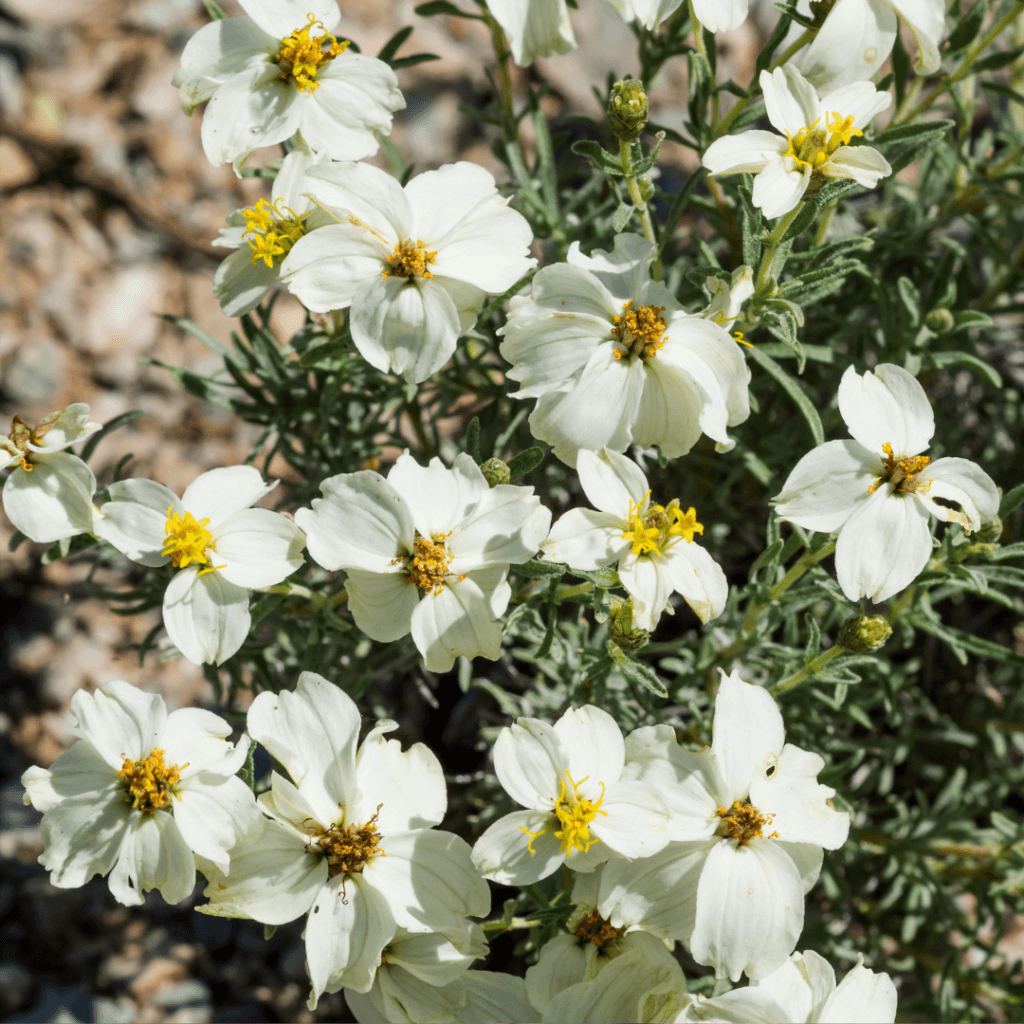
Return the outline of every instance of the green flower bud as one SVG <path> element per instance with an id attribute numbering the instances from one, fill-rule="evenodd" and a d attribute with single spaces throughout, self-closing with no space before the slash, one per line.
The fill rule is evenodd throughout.
<path id="1" fill-rule="evenodd" d="M 994 544 L 999 542 L 1003 531 L 1003 520 L 997 515 L 991 519 L 983 523 L 975 535 L 976 540 L 982 543 Z"/>
<path id="2" fill-rule="evenodd" d="M 483 463 L 480 468 L 483 475 L 491 488 L 501 485 L 509 483 L 511 478 L 508 466 L 504 461 L 498 458 L 491 458 Z"/>
<path id="3" fill-rule="evenodd" d="M 650 636 L 648 631 L 633 627 L 633 612 L 632 599 L 628 598 L 624 603 L 613 603 L 608 621 L 610 638 L 613 643 L 622 650 L 629 653 L 634 653 L 642 648 L 649 642 Z"/>
<path id="4" fill-rule="evenodd" d="M 861 616 L 847 621 L 840 629 L 838 641 L 844 650 L 851 653 L 870 653 L 880 649 L 892 634 L 892 627 L 884 616 Z"/>
<path id="5" fill-rule="evenodd" d="M 648 119 L 648 100 L 642 82 L 632 79 L 616 82 L 612 88 L 607 111 L 610 129 L 617 138 L 627 141 L 635 140 L 641 134 Z"/>
<path id="6" fill-rule="evenodd" d="M 951 312 L 947 309 L 941 307 L 932 310 L 927 313 L 925 317 L 925 323 L 932 330 L 939 334 L 945 333 L 951 330 L 955 324 L 954 318 Z"/>

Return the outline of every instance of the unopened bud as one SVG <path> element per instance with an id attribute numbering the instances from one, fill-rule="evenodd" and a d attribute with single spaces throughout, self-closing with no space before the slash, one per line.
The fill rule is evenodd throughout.
<path id="1" fill-rule="evenodd" d="M 975 534 L 975 538 L 978 542 L 992 544 L 999 543 L 1003 530 L 1003 520 L 997 515 L 991 519 L 983 523 Z"/>
<path id="2" fill-rule="evenodd" d="M 634 79 L 627 79 L 613 84 L 610 95 L 607 113 L 610 128 L 617 138 L 627 141 L 635 140 L 641 134 L 648 120 L 648 99 L 642 83 Z"/>
<path id="3" fill-rule="evenodd" d="M 939 307 L 928 312 L 925 317 L 925 323 L 931 330 L 939 334 L 945 333 L 953 329 L 955 325 L 953 314 L 946 308 Z"/>
<path id="4" fill-rule="evenodd" d="M 489 487 L 493 488 L 499 485 L 508 484 L 511 478 L 508 466 L 504 461 L 498 458 L 491 458 L 483 463 L 480 468 L 483 475 L 487 482 Z"/>
<path id="5" fill-rule="evenodd" d="M 815 28 L 820 28 L 836 3 L 836 0 L 810 0 L 810 11 L 812 20 Z"/>
<path id="6" fill-rule="evenodd" d="M 613 603 L 609 619 L 609 635 L 612 642 L 622 650 L 628 653 L 634 653 L 642 648 L 649 642 L 650 636 L 649 631 L 633 627 L 633 612 L 632 599 L 628 598 L 624 603 Z"/>
<path id="7" fill-rule="evenodd" d="M 838 641 L 842 648 L 848 652 L 862 654 L 874 652 L 883 646 L 891 635 L 893 629 L 887 619 L 882 616 L 861 616 L 846 622 L 840 629 Z"/>

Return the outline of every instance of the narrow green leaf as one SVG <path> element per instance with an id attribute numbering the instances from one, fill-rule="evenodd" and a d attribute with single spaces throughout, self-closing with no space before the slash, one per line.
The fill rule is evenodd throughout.
<path id="1" fill-rule="evenodd" d="M 597 169 L 608 175 L 621 177 L 624 173 L 618 157 L 611 154 L 598 143 L 592 140 L 577 140 L 570 147 L 573 152 L 585 158 Z"/>
<path id="2" fill-rule="evenodd" d="M 405 42 L 414 31 L 413 26 L 406 26 L 392 36 L 377 55 L 377 59 L 389 64 L 393 57 L 394 58 L 398 50 Z"/>
<path id="3" fill-rule="evenodd" d="M 145 410 L 135 409 L 121 414 L 111 420 L 98 431 L 89 437 L 81 452 L 80 458 L 87 463 L 101 440 L 117 429 L 145 415 Z"/>
<path id="4" fill-rule="evenodd" d="M 640 685 L 663 700 L 668 697 L 668 691 L 655 672 L 643 662 L 629 657 L 611 641 L 607 641 L 607 645 L 609 653 L 622 675 L 631 683 Z"/>
<path id="5" fill-rule="evenodd" d="M 245 761 L 243 765 L 236 774 L 252 791 L 254 788 L 254 765 L 253 761 L 256 743 L 250 741 Z"/>
<path id="6" fill-rule="evenodd" d="M 508 464 L 510 479 L 514 481 L 530 472 L 542 463 L 546 454 L 543 448 L 536 445 L 515 455 Z"/>
<path id="7" fill-rule="evenodd" d="M 752 358 L 771 376 L 778 382 L 794 401 L 807 423 L 816 445 L 824 444 L 824 431 L 817 409 L 800 387 L 787 372 L 757 346 L 747 350 Z"/>
<path id="8" fill-rule="evenodd" d="M 481 426 L 479 417 L 474 417 L 467 426 L 463 441 L 463 450 L 468 454 L 479 464 L 482 462 L 480 446 Z"/>
<path id="9" fill-rule="evenodd" d="M 1002 388 L 1002 379 L 997 370 L 985 361 L 970 353 L 955 351 L 949 352 L 933 352 L 929 354 L 934 365 L 939 368 L 944 368 L 951 365 L 962 365 L 974 370 L 997 388 Z"/>
<path id="10" fill-rule="evenodd" d="M 1021 505 L 1024 501 L 1024 482 L 1004 494 L 1001 501 L 999 511 L 999 516 L 1004 517 Z"/>
<path id="11" fill-rule="evenodd" d="M 429 17 L 437 15 L 447 15 L 474 20 L 486 20 L 480 15 L 466 12 L 447 0 L 429 0 L 429 2 L 419 4 L 414 8 L 414 12 L 422 17 Z"/>
<path id="12" fill-rule="evenodd" d="M 568 569 L 566 565 L 559 563 L 548 562 L 532 558 L 530 561 L 516 565 L 514 570 L 530 578 L 545 579 L 558 578 L 564 575 Z"/>
<path id="13" fill-rule="evenodd" d="M 227 15 L 215 0 L 203 0 L 204 7 L 209 17 L 213 20 L 223 20 Z"/>

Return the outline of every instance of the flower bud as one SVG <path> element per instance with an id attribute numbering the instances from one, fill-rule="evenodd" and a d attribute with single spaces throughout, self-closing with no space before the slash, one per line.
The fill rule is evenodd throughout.
<path id="1" fill-rule="evenodd" d="M 614 135 L 623 141 L 632 141 L 640 136 L 648 119 L 648 99 L 642 83 L 632 78 L 614 83 L 611 92 L 607 112 L 609 125 Z"/>
<path id="2" fill-rule="evenodd" d="M 945 333 L 951 330 L 955 325 L 954 317 L 948 309 L 940 307 L 928 312 L 925 317 L 925 323 L 932 330 L 939 334 Z"/>
<path id="3" fill-rule="evenodd" d="M 813 23 L 816 28 L 820 28 L 836 3 L 836 0 L 810 0 L 811 16 Z"/>
<path id="4" fill-rule="evenodd" d="M 1003 531 L 1003 520 L 997 515 L 991 519 L 983 523 L 975 535 L 975 539 L 979 542 L 993 544 L 999 542 Z"/>
<path id="5" fill-rule="evenodd" d="M 633 653 L 640 650 L 649 642 L 650 636 L 648 631 L 633 627 L 633 613 L 632 598 L 628 598 L 624 603 L 616 603 L 612 605 L 611 611 L 608 622 L 609 626 L 609 635 L 612 642 L 623 651 Z"/>
<path id="6" fill-rule="evenodd" d="M 861 616 L 848 621 L 840 628 L 838 642 L 846 652 L 865 654 L 878 650 L 886 643 L 892 632 L 892 627 L 885 617 L 877 616 Z"/>
<path id="7" fill-rule="evenodd" d="M 491 458 L 483 463 L 480 468 L 483 475 L 487 481 L 489 487 L 493 488 L 499 485 L 508 484 L 511 478 L 508 466 L 504 461 L 498 458 Z"/>

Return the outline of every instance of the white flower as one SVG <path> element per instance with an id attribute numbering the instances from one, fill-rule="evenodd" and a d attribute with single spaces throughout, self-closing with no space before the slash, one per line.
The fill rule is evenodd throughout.
<path id="1" fill-rule="evenodd" d="M 726 430 L 749 417 L 749 370 L 735 342 L 719 325 L 683 311 L 665 286 L 651 279 L 649 271 L 656 247 L 638 235 L 619 234 L 612 253 L 596 250 L 587 258 L 573 242 L 566 263 L 543 267 L 535 276 L 531 295 L 512 297 L 507 324 L 497 332 L 505 336 L 500 353 L 514 366 L 506 374 L 523 385 L 514 397 L 540 399 L 529 421 L 534 436 L 553 445 L 556 457 L 574 466 L 580 449 L 622 451 L 632 443 L 658 446 L 671 459 L 686 453 L 704 432 L 715 440 L 719 451 L 729 451 L 734 445 Z"/>
<path id="2" fill-rule="evenodd" d="M 383 61 L 348 50 L 348 42 L 330 35 L 341 18 L 336 0 L 238 0 L 247 16 L 212 21 L 195 34 L 186 46 L 172 83 L 181 90 L 182 107 L 188 114 L 208 99 L 201 132 L 205 154 L 214 166 L 233 161 L 237 172 L 253 150 L 288 140 L 298 132 L 310 148 L 339 160 L 358 160 L 374 154 L 378 148 L 377 134 L 390 132 L 393 112 L 406 106 L 393 71 Z"/>
<path id="3" fill-rule="evenodd" d="M 305 934 L 307 963 L 312 983 L 311 1009 L 324 991 L 335 992 L 345 985 L 360 993 L 370 991 L 384 949 L 402 928 L 413 933 L 465 934 L 467 916 L 484 916 L 490 907 L 489 888 L 471 864 L 469 846 L 454 834 L 434 830 L 445 814 L 447 801 L 442 765 L 422 743 L 402 752 L 399 742 L 383 738 L 398 725 L 390 721 L 379 721 L 357 749 L 361 717 L 351 698 L 316 673 L 304 672 L 294 692 L 259 693 L 248 710 L 248 731 L 289 774 L 292 780 L 274 772 L 270 790 L 259 796 L 260 807 L 270 817 L 234 851 L 230 873 L 214 873 L 206 892 L 212 901 L 199 909 L 218 916 L 251 918 L 266 924 L 280 925 L 308 913 Z"/>
<path id="4" fill-rule="evenodd" d="M 755 292 L 752 268 L 742 264 L 733 271 L 729 282 L 717 277 L 708 278 L 706 283 L 712 292 L 711 303 L 699 314 L 705 318 L 725 326 L 738 319 L 743 305 Z"/>
<path id="5" fill-rule="evenodd" d="M 795 1024 L 893 1024 L 897 1007 L 897 992 L 889 974 L 872 972 L 862 966 L 863 956 L 837 987 L 834 972 L 830 964 L 815 952 L 809 950 L 802 953 L 794 953 L 778 970 L 745 988 L 736 989 L 711 999 L 697 995 L 678 1020 L 687 1024 L 691 1022 L 791 1022 Z"/>
<path id="6" fill-rule="evenodd" d="M 173 565 L 178 571 L 166 588 L 163 603 L 163 623 L 172 642 L 192 663 L 221 663 L 237 651 L 250 631 L 249 590 L 278 584 L 303 564 L 304 535 L 290 520 L 275 512 L 250 507 L 277 485 L 265 485 L 259 471 L 245 465 L 209 470 L 191 483 L 180 499 L 164 485 L 143 478 L 116 482 L 108 488 L 111 500 L 102 506 L 94 531 L 130 559 L 148 566 Z"/>
<path id="7" fill-rule="evenodd" d="M 724 610 L 729 588 L 723 571 L 706 550 L 694 542 L 694 535 L 704 530 L 693 507 L 683 511 L 677 498 L 662 506 L 651 502 L 651 489 L 643 472 L 628 458 L 606 448 L 599 453 L 580 451 L 576 468 L 584 493 L 597 510 L 571 509 L 556 522 L 541 548 L 545 559 L 565 563 L 576 569 L 592 571 L 617 561 L 619 577 L 633 600 L 633 625 L 649 631 L 654 629 L 673 592 L 679 592 L 703 623 L 715 618 Z"/>
<path id="8" fill-rule="evenodd" d="M 93 531 L 94 514 L 93 497 L 97 484 L 91 469 L 80 458 L 64 450 L 102 428 L 99 423 L 89 422 L 89 405 L 76 403 L 48 416 L 33 428 L 15 415 L 10 435 L 0 438 L 0 470 L 14 466 L 3 487 L 3 507 L 12 524 L 24 535 L 39 543 L 50 543 Z"/>
<path id="9" fill-rule="evenodd" d="M 489 0 L 488 8 L 507 36 L 511 52 L 516 63 L 522 66 L 529 65 L 535 59 L 569 52 L 577 46 L 565 0 Z"/>
<path id="10" fill-rule="evenodd" d="M 759 80 L 764 94 L 767 116 L 778 134 L 757 129 L 721 138 L 712 143 L 703 156 L 704 166 L 714 175 L 755 173 L 752 201 L 771 220 L 782 216 L 796 208 L 814 179 L 847 178 L 871 189 L 893 170 L 883 156 L 870 146 L 849 146 L 852 137 L 863 135 L 862 128 L 891 103 L 891 94 L 877 91 L 871 82 L 858 82 L 838 88 L 819 98 L 814 88 L 791 63 L 772 72 L 762 71 Z"/>
<path id="11" fill-rule="evenodd" d="M 872 78 L 891 53 L 898 30 L 897 14 L 902 17 L 914 34 L 917 44 L 915 67 L 918 74 L 930 75 L 940 70 L 941 60 L 939 46 L 944 30 L 946 3 L 942 0 L 837 0 L 800 61 L 801 72 L 819 91 L 829 91 L 851 83 Z M 810 13 L 809 4 L 801 3 L 800 7 L 804 14 Z"/>
<path id="12" fill-rule="evenodd" d="M 634 781 L 626 763 L 624 742 L 618 726 L 608 713 L 591 705 L 567 710 L 555 725 L 525 716 L 499 734 L 493 753 L 496 776 L 507 793 L 527 810 L 512 812 L 491 825 L 474 845 L 473 861 L 485 876 L 505 885 L 528 885 L 551 874 L 563 863 L 586 873 L 611 857 L 648 857 L 668 843 L 668 807 L 656 786 Z"/>
<path id="13" fill-rule="evenodd" d="M 865 596 L 880 603 L 910 584 L 924 569 L 933 551 L 929 514 L 947 522 L 956 521 L 968 534 L 996 515 L 1000 499 L 995 484 L 983 469 L 967 459 L 951 457 L 934 461 L 922 454 L 934 434 L 934 416 L 923 388 L 909 372 L 893 364 L 884 364 L 859 376 L 852 366 L 845 371 L 838 392 L 839 409 L 854 440 L 826 442 L 802 457 L 774 500 L 779 518 L 819 532 L 839 532 L 835 556 L 836 574 L 844 593 L 853 601 Z"/>
<path id="14" fill-rule="evenodd" d="M 309 167 L 326 161 L 326 154 L 315 155 L 300 147 L 286 156 L 273 183 L 271 201 L 260 200 L 252 207 L 234 211 L 228 218 L 228 228 L 222 230 L 212 244 L 236 250 L 220 264 L 214 278 L 214 292 L 226 316 L 241 316 L 255 308 L 279 280 L 281 263 L 299 238 L 318 227 L 331 223 L 331 218 L 319 210 L 313 209 L 310 201 L 303 193 L 308 189 L 304 174 Z"/>
<path id="15" fill-rule="evenodd" d="M 747 17 L 749 0 L 693 0 L 693 7 L 697 17 L 703 27 L 714 33 L 733 30 L 739 27 Z M 638 20 L 649 30 L 654 30 L 683 4 L 684 0 L 609 0 L 625 21 Z"/>
<path id="16" fill-rule="evenodd" d="M 537 262 L 528 256 L 533 234 L 527 221 L 498 194 L 493 176 L 481 166 L 463 161 L 415 176 L 404 188 L 391 175 L 367 164 L 337 164 L 311 168 L 306 177 L 312 199 L 338 221 L 297 241 L 281 268 L 282 279 L 303 304 L 318 313 L 350 307 L 351 337 L 362 355 L 378 370 L 400 374 L 413 383 L 423 381 L 445 364 L 455 350 L 457 339 L 476 323 L 476 312 L 486 296 L 505 293 Z"/>
<path id="17" fill-rule="evenodd" d="M 491 489 L 473 458 L 461 453 L 449 470 L 436 458 L 424 469 L 407 452 L 397 460 L 386 479 L 374 471 L 331 476 L 320 485 L 325 497 L 296 512 L 296 521 L 306 533 L 310 556 L 325 569 L 345 569 L 349 608 L 358 627 L 375 640 L 389 643 L 411 633 L 429 671 L 447 672 L 458 656 L 498 659 L 503 632 L 499 621 L 512 595 L 506 579 L 510 564 L 526 562 L 536 553 L 550 526 L 550 512 L 540 504 L 531 487 L 500 485 Z"/>
<path id="18" fill-rule="evenodd" d="M 81 886 L 96 874 L 109 875 L 109 889 L 123 905 L 140 905 L 145 892 L 156 887 L 169 903 L 178 903 L 190 894 L 195 884 L 196 853 L 226 870 L 230 863 L 229 851 L 258 818 L 251 790 L 236 774 L 244 763 L 250 744 L 245 736 L 236 746 L 226 739 L 232 727 L 209 711 L 191 708 L 167 713 L 163 699 L 115 679 L 93 694 L 79 691 L 72 697 L 69 733 L 79 740 L 48 769 L 32 766 L 22 776 L 27 801 L 44 814 L 42 822 L 44 849 L 39 862 L 51 871 L 51 883 L 63 889 Z"/>
<path id="19" fill-rule="evenodd" d="M 652 906 L 631 911 L 644 917 L 647 928 L 663 938 L 686 941 L 696 962 L 715 967 L 716 975 L 737 981 L 744 971 L 755 980 L 774 972 L 792 952 L 803 926 L 804 897 L 819 875 L 824 848 L 837 849 L 847 840 L 850 815 L 835 810 L 829 802 L 835 791 L 815 781 L 824 764 L 823 758 L 784 742 L 784 727 L 778 707 L 766 690 L 723 673 L 715 705 L 712 747 L 696 753 L 680 748 L 670 726 L 644 727 L 626 738 L 627 759 L 643 767 L 639 778 L 663 792 L 673 812 L 672 838 L 678 840 L 631 872 L 617 861 L 607 864 L 601 882 L 602 894 L 627 889 L 632 899 Z M 616 912 L 611 912 L 611 924 L 619 924 Z M 598 900 L 602 914 L 611 909 Z"/>

